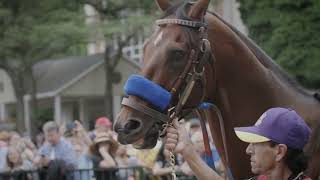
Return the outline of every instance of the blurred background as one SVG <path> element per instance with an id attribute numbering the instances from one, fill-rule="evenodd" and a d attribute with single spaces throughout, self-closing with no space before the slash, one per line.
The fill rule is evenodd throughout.
<path id="1" fill-rule="evenodd" d="M 153 150 L 138 151 L 129 146 L 121 146 L 115 141 L 116 135 L 112 130 L 112 124 L 121 106 L 121 100 L 124 95 L 122 88 L 128 76 L 139 71 L 142 63 L 142 54 L 144 41 L 155 28 L 154 21 L 162 15 L 153 0 L 11 0 L 0 0 L 0 170 L 35 170 L 38 166 L 37 155 L 45 156 L 45 142 L 50 144 L 52 139 L 45 138 L 42 126 L 47 122 L 48 132 L 58 127 L 56 142 L 65 143 L 60 137 L 68 141 L 74 151 L 73 156 L 82 163 L 78 168 L 87 170 L 83 176 L 88 179 L 95 174 L 96 179 L 101 176 L 91 168 L 125 168 L 132 166 L 147 168 L 152 175 L 167 176 L 172 170 L 167 168 L 168 162 L 163 155 L 160 142 Z M 320 89 L 320 0 L 211 0 L 209 10 L 217 13 L 240 31 L 251 38 L 284 69 L 306 87 L 313 90 Z M 195 144 L 200 142 L 199 154 L 203 153 L 200 124 L 196 118 L 186 119 L 186 126 Z M 137 174 L 135 170 L 123 171 L 118 169 L 115 174 L 108 172 L 110 177 L 121 179 L 141 179 L 141 172 Z M 184 175 L 192 177 L 192 173 L 181 157 L 177 156 L 178 170 Z M 225 173 L 215 149 L 213 145 L 212 151 L 216 154 L 215 163 L 218 172 L 223 175 Z M 108 152 L 111 158 L 101 157 L 101 149 L 106 141 L 110 147 Z M 41 174 L 27 174 L 34 179 L 41 179 Z"/>

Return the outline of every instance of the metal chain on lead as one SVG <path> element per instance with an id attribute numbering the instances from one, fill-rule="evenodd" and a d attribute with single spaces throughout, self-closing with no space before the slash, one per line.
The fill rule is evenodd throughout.
<path id="1" fill-rule="evenodd" d="M 175 167 L 175 155 L 173 154 L 174 150 L 170 150 L 169 153 L 170 162 L 171 170 L 172 180 L 176 180 Z M 166 133 L 166 129 L 169 127 L 173 127 L 173 123 L 172 122 L 170 123 L 166 123 L 162 125 L 163 129 L 160 133 L 160 136 L 164 135 Z"/>
<path id="2" fill-rule="evenodd" d="M 176 180 L 175 165 L 175 155 L 173 154 L 173 150 L 172 150 L 168 153 L 170 153 L 170 162 L 171 170 L 172 180 Z"/>
<path id="3" fill-rule="evenodd" d="M 175 151 L 172 149 L 171 149 L 169 153 L 170 163 L 171 168 L 171 172 L 172 180 L 176 180 L 175 165 L 175 156 L 173 152 Z M 173 127 L 173 123 L 172 122 L 168 124 L 167 123 L 167 127 Z"/>
<path id="4" fill-rule="evenodd" d="M 169 153 L 170 159 L 171 172 L 172 180 L 176 180 L 175 165 L 175 156 L 173 152 L 175 151 L 172 148 Z M 175 109 L 174 108 L 170 108 L 168 111 L 169 119 L 170 117 L 171 121 L 172 122 L 164 124 L 164 130 L 165 132 L 168 127 L 173 127 L 173 122 L 175 118 L 178 118 L 174 115 L 177 113 L 173 112 L 171 115 L 171 111 Z"/>
<path id="5" fill-rule="evenodd" d="M 162 125 L 162 130 L 160 132 L 160 137 L 163 137 L 166 133 L 166 129 L 168 128 L 169 124 L 170 123 L 166 123 Z"/>

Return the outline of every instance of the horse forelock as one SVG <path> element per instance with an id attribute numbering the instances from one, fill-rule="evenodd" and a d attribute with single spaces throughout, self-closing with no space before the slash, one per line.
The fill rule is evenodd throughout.
<path id="1" fill-rule="evenodd" d="M 185 1 L 182 0 L 182 1 L 176 3 L 169 7 L 160 18 L 161 19 L 167 18 L 171 16 L 174 16 L 175 19 L 178 19 L 192 21 L 192 19 L 188 16 L 188 12 L 192 4 L 191 2 Z M 198 36 L 197 36 L 199 32 L 198 29 L 188 28 L 190 27 L 181 26 L 182 30 L 187 33 L 188 45 L 189 47 L 193 47 L 195 45 L 199 45 L 197 44 L 196 44 Z"/>

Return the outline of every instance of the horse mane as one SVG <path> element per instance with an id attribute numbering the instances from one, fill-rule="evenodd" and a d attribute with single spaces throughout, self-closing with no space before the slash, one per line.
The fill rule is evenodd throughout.
<path id="1" fill-rule="evenodd" d="M 312 96 L 314 97 L 320 101 L 320 97 L 319 99 L 316 97 L 317 93 L 308 90 L 303 87 L 291 76 L 286 72 L 269 56 L 248 37 L 246 36 L 238 30 L 233 26 L 227 22 L 222 18 L 220 16 L 213 12 L 208 12 L 211 14 L 215 16 L 228 27 L 241 39 L 243 43 L 245 43 L 248 47 L 262 64 L 266 67 L 272 70 L 278 77 L 289 85 L 296 90 L 302 94 L 308 96 Z"/>

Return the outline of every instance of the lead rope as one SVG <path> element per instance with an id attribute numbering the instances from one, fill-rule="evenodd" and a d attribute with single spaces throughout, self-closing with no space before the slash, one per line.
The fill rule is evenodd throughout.
<path id="1" fill-rule="evenodd" d="M 174 150 L 172 149 L 169 151 L 171 171 L 172 180 L 176 180 L 175 164 L 175 159 Z M 175 114 L 177 113 L 173 112 L 170 116 L 171 122 L 169 123 L 165 123 L 167 124 L 166 128 L 171 127 L 173 127 L 173 122 L 175 118 L 179 118 L 174 116 L 176 115 Z M 174 108 L 170 108 L 168 111 L 168 114 L 170 114 L 171 110 L 175 109 Z"/>
<path id="2" fill-rule="evenodd" d="M 173 152 L 175 151 L 172 149 L 169 151 L 170 160 L 171 172 L 172 180 L 176 180 L 175 163 L 175 156 Z M 171 123 L 167 126 L 172 127 L 173 127 L 173 123 Z"/>
<path id="3" fill-rule="evenodd" d="M 170 116 L 170 114 L 175 108 L 176 107 L 171 107 L 173 108 L 168 109 L 168 113 L 169 119 L 172 121 L 170 122 L 171 123 L 167 122 L 162 125 L 162 129 L 160 133 L 160 137 L 165 135 L 166 133 L 166 131 L 168 127 L 173 127 L 173 122 L 175 118 L 179 118 L 174 116 L 176 115 L 175 114 L 177 113 L 173 112 Z M 175 151 L 172 148 L 169 152 L 170 163 L 169 161 L 171 168 L 171 172 L 172 180 L 176 180 L 175 165 L 175 156 L 173 152 Z"/>
<path id="4" fill-rule="evenodd" d="M 173 152 L 175 151 L 172 148 L 169 152 L 170 163 L 169 161 L 171 168 L 171 172 L 172 180 L 176 180 L 175 165 L 175 156 Z M 170 123 L 168 123 L 168 122 L 164 124 L 163 123 L 163 127 L 162 125 L 163 129 L 160 134 L 160 136 L 165 134 L 166 133 L 166 129 L 169 127 L 173 127 L 173 121 Z"/>

